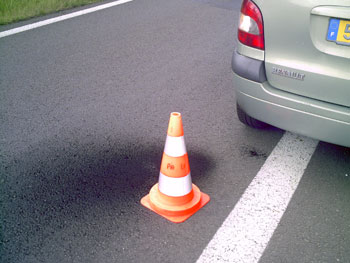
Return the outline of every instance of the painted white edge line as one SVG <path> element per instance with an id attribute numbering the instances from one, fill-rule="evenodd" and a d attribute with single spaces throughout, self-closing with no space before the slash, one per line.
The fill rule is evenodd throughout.
<path id="1" fill-rule="evenodd" d="M 258 262 L 281 219 L 317 146 L 318 141 L 286 132 L 274 149 L 258 173 L 233 209 L 202 253 L 197 262 L 225 262 L 254 263 Z"/>
<path id="2" fill-rule="evenodd" d="M 119 5 L 129 2 L 134 1 L 132 0 L 120 0 L 118 1 L 112 2 L 105 4 L 86 9 L 72 13 L 65 15 L 45 20 L 31 24 L 12 29 L 6 31 L 0 32 L 0 38 L 15 34 L 29 30 L 47 25 L 54 23 L 72 18 L 83 15 L 101 10 Z"/>

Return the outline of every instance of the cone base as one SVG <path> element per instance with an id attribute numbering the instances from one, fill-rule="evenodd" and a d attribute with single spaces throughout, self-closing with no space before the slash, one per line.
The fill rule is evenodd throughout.
<path id="1" fill-rule="evenodd" d="M 145 196 L 141 199 L 141 203 L 142 205 L 156 213 L 170 221 L 176 223 L 181 223 L 188 219 L 189 218 L 194 214 L 201 208 L 207 204 L 210 200 L 210 198 L 207 194 L 200 192 L 200 200 L 196 208 L 190 211 L 184 215 L 174 216 L 166 215 L 158 211 L 153 208 L 151 203 L 150 194 L 149 194 Z"/>

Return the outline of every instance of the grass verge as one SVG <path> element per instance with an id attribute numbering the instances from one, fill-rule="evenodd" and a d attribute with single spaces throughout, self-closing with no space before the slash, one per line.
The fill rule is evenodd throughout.
<path id="1" fill-rule="evenodd" d="M 104 1 L 102 0 L 0 0 L 0 25 L 4 25 L 39 16 L 63 10 L 80 6 L 92 3 Z"/>

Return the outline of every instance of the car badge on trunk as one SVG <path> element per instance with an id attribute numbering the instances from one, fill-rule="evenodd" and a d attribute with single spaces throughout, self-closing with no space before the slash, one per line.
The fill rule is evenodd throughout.
<path id="1" fill-rule="evenodd" d="M 300 73 L 293 71 L 283 69 L 275 67 L 272 67 L 272 73 L 278 75 L 285 77 L 286 77 L 303 81 L 305 77 L 305 74 Z"/>

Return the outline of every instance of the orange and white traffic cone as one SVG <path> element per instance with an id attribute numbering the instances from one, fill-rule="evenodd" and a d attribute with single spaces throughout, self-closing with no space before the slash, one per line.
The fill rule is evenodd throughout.
<path id="1" fill-rule="evenodd" d="M 146 207 L 169 220 L 176 223 L 180 223 L 186 220 L 209 202 L 210 198 L 207 194 L 201 192 L 197 186 L 192 183 L 188 157 L 185 145 L 181 114 L 177 112 L 172 112 L 170 117 L 165 146 L 161 164 L 159 179 L 158 183 L 152 187 L 148 195 L 147 195 L 141 199 L 141 204 Z"/>

